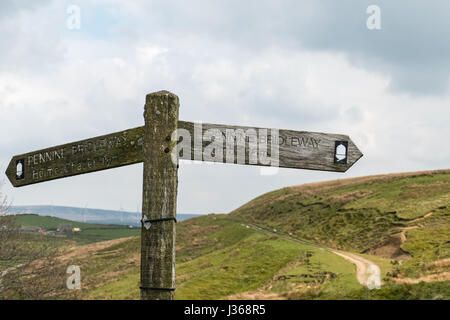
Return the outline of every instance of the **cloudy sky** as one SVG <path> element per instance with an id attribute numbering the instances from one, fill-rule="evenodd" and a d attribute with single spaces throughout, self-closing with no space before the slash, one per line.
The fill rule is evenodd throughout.
<path id="1" fill-rule="evenodd" d="M 446 0 L 422 1 L 405 0 L 279 1 L 243 0 L 137 1 L 115 0 L 110 1 L 2 0 L 0 5 L 0 168 L 3 173 L 13 155 L 92 137 L 143 125 L 143 109 L 146 93 L 167 89 L 180 97 L 180 119 L 184 120 L 348 134 L 365 155 L 345 174 L 280 168 L 277 175 L 262 175 L 259 167 L 222 164 L 181 164 L 179 172 L 178 212 L 192 213 L 229 212 L 262 193 L 289 185 L 373 174 L 446 168 L 450 168 L 450 2 Z M 4 175 L 2 190 L 15 205 L 42 204 L 66 205 L 119 210 L 141 210 L 142 164 L 72 177 L 14 189 Z M 368 30 L 368 5 L 377 5 L 380 9 L 381 29 Z M 80 28 L 69 28 L 72 17 L 68 10 L 72 4 L 80 8 Z"/>

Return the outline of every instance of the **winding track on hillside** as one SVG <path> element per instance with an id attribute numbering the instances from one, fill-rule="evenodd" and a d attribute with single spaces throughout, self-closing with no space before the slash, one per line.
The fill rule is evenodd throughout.
<path id="1" fill-rule="evenodd" d="M 285 240 L 297 243 L 304 245 L 312 246 L 318 248 L 322 250 L 326 250 L 339 256 L 354 264 L 356 267 L 356 276 L 359 283 L 364 286 L 367 286 L 368 270 L 369 266 L 373 265 L 379 268 L 379 266 L 367 259 L 361 257 L 355 254 L 347 252 L 316 244 L 311 242 L 300 240 L 296 238 L 284 234 L 280 234 L 274 231 L 268 230 L 252 224 L 236 219 L 230 219 L 243 225 L 253 229 L 257 231 L 276 236 Z"/>
<path id="2" fill-rule="evenodd" d="M 368 280 L 368 268 L 372 265 L 373 265 L 379 268 L 379 266 L 378 266 L 371 261 L 354 254 L 347 252 L 346 252 L 335 250 L 328 248 L 328 251 L 340 256 L 350 262 L 356 265 L 356 273 L 357 279 L 360 284 L 364 286 L 367 286 Z"/>

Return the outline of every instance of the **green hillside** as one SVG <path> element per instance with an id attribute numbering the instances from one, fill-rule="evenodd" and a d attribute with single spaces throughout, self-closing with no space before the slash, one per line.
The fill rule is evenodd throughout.
<path id="1" fill-rule="evenodd" d="M 408 260 L 399 268 L 408 276 L 416 276 L 429 271 L 427 265 L 433 261 L 450 258 L 450 170 L 385 175 L 339 180 L 284 188 L 261 196 L 230 213 L 231 217 L 275 229 L 300 239 L 304 239 L 338 249 L 363 253 L 372 253 L 389 258 L 400 260 Z"/>
<path id="2" fill-rule="evenodd" d="M 323 248 L 299 243 L 292 239 L 262 230 L 257 230 L 232 220 L 228 215 L 209 215 L 188 220 L 179 224 L 177 228 L 178 235 L 176 277 L 176 299 L 355 299 L 450 299 L 450 281 L 413 284 L 397 284 L 389 282 L 386 277 L 386 273 L 391 272 L 394 267 L 388 259 L 364 254 L 381 268 L 384 284 L 380 290 L 370 290 L 358 283 L 353 264 Z M 83 299 L 139 299 L 139 236 L 100 250 L 94 255 L 80 259 L 74 258 L 69 262 L 79 265 L 85 272 L 84 289 L 75 297 Z"/>
<path id="3" fill-rule="evenodd" d="M 293 299 L 310 298 L 320 291 L 335 297 L 344 288 L 349 291 L 362 289 L 356 279 L 354 266 L 342 258 L 320 248 L 301 244 L 264 232 L 253 229 L 229 219 L 226 215 L 208 215 L 181 222 L 177 227 L 178 239 L 177 243 L 176 290 L 176 299 L 224 299 L 244 292 L 249 295 L 255 294 L 261 298 Z M 79 265 L 84 272 L 84 290 L 71 297 L 87 299 L 139 299 L 139 236 L 96 251 L 94 255 L 73 257 L 67 263 Z M 61 296 L 66 297 L 67 292 L 61 291 Z"/>
<path id="4" fill-rule="evenodd" d="M 450 170 L 436 171 L 366 177 L 325 182 L 285 188 L 265 194 L 228 214 L 211 214 L 177 223 L 176 299 L 443 299 L 450 299 Z M 66 276 L 64 268 L 70 264 L 79 265 L 82 271 L 82 290 L 75 292 L 60 288 L 52 293 L 53 298 L 102 299 L 139 299 L 140 237 L 126 238 L 74 247 L 62 256 L 58 283 L 64 283 Z M 381 267 L 382 289 L 370 290 L 357 279 L 361 275 L 349 256 Z M 37 276 L 45 278 L 45 273 Z"/>
<path id="5" fill-rule="evenodd" d="M 46 230 L 56 230 L 59 225 L 64 224 L 69 224 L 74 228 L 80 228 L 81 232 L 65 236 L 67 239 L 75 241 L 80 244 L 86 244 L 101 241 L 109 240 L 126 237 L 135 236 L 140 234 L 140 228 L 128 228 L 127 226 L 119 225 L 115 225 L 95 224 L 78 222 L 49 216 L 41 216 L 33 214 L 19 214 L 14 216 L 17 222 L 21 226 L 34 226 L 42 228 Z"/>
<path id="6" fill-rule="evenodd" d="M 14 224 L 13 228 L 18 229 L 21 227 L 38 227 L 48 232 L 41 233 L 36 231 L 32 232 L 21 231 L 17 233 L 0 229 L 0 235 L 3 241 L 0 245 L 0 272 L 6 269 L 20 264 L 27 263 L 34 259 L 40 258 L 51 252 L 63 252 L 69 250 L 73 247 L 103 241 L 140 235 L 140 228 L 130 228 L 120 225 L 108 225 L 83 223 L 47 216 L 40 216 L 33 214 L 18 214 L 16 215 L 0 216 L 0 227 L 7 220 Z M 81 228 L 80 232 L 69 234 L 60 234 L 56 233 L 56 229 L 63 224 L 68 224 L 75 228 Z"/>

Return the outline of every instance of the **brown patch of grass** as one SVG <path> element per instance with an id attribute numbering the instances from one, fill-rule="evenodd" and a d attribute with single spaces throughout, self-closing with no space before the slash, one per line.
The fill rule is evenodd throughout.
<path id="1" fill-rule="evenodd" d="M 99 242 L 94 243 L 73 248 L 73 249 L 66 253 L 62 255 L 57 257 L 57 260 L 62 263 L 71 260 L 75 257 L 78 259 L 81 259 L 93 254 L 102 254 L 97 251 L 118 244 L 136 237 L 132 237 L 122 238 L 105 241 Z M 40 263 L 37 260 L 36 263 Z"/>
<path id="2" fill-rule="evenodd" d="M 321 289 L 321 285 L 319 284 L 310 284 L 303 288 L 299 288 L 296 290 L 289 291 L 282 294 L 286 299 L 291 300 L 295 300 L 308 299 L 311 297 L 317 296 L 320 293 Z"/>
<path id="3" fill-rule="evenodd" d="M 405 284 L 417 284 L 421 282 L 441 282 L 450 280 L 450 272 L 443 272 L 441 273 L 433 274 L 416 278 L 405 278 L 400 275 L 396 278 L 389 278 L 389 280 L 396 283 Z"/>
<path id="4" fill-rule="evenodd" d="M 437 267 L 450 267 L 450 258 L 446 258 L 448 259 L 443 259 L 435 261 L 429 264 L 428 267 L 429 268 L 431 269 Z"/>
<path id="5" fill-rule="evenodd" d="M 360 199 L 366 197 L 370 195 L 375 191 L 372 190 L 359 190 L 355 191 L 342 194 L 335 195 L 330 197 L 329 200 L 336 203 L 343 204 L 352 201 Z"/>
<path id="6" fill-rule="evenodd" d="M 284 300 L 287 298 L 282 295 L 283 294 L 275 293 L 269 293 L 261 291 L 253 291 L 249 292 L 245 292 L 239 293 L 225 297 L 224 300 Z"/>
<path id="7" fill-rule="evenodd" d="M 427 265 L 426 268 L 427 271 L 435 274 L 438 273 L 443 273 L 449 270 L 450 270 L 450 258 L 445 258 L 447 259 L 443 259 L 432 262 Z"/>
<path id="8" fill-rule="evenodd" d="M 432 176 L 438 174 L 446 174 L 450 173 L 450 169 L 443 169 L 439 170 L 434 170 L 414 172 L 409 172 L 389 174 L 385 174 L 368 176 L 334 180 L 322 182 L 311 183 L 288 187 L 296 192 L 300 192 L 304 191 L 313 193 L 319 190 L 324 191 L 332 189 L 351 186 L 361 184 L 373 182 L 387 182 L 397 178 L 407 178 L 426 176 Z"/>

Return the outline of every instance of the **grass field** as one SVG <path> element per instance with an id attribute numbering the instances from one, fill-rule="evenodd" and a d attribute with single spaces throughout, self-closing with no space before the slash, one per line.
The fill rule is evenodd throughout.
<path id="1" fill-rule="evenodd" d="M 86 244 L 95 242 L 140 235 L 140 228 L 129 228 L 123 225 L 116 225 L 94 224 L 78 222 L 47 216 L 42 216 L 31 214 L 23 214 L 15 216 L 17 223 L 22 226 L 35 226 L 40 227 L 46 230 L 56 230 L 59 225 L 64 223 L 68 223 L 72 225 L 72 227 L 80 228 L 82 232 L 67 235 L 66 239 L 69 240 L 74 241 L 80 244 Z"/>

